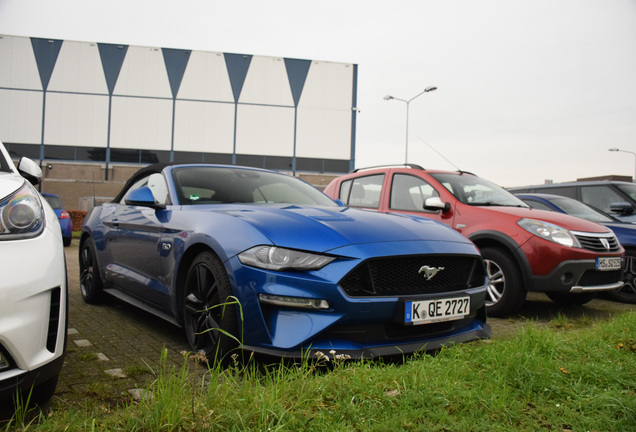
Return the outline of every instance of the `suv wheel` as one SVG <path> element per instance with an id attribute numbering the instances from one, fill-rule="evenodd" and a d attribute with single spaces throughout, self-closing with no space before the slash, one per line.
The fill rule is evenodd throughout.
<path id="1" fill-rule="evenodd" d="M 498 248 L 486 247 L 480 250 L 481 254 L 485 261 L 488 279 L 488 287 L 486 298 L 487 314 L 493 316 L 500 316 L 517 312 L 521 307 L 525 301 L 526 293 L 520 272 L 516 264 L 507 253 Z"/>
<path id="2" fill-rule="evenodd" d="M 608 293 L 606 296 L 612 300 L 627 303 L 636 304 L 636 250 L 628 249 L 625 253 L 624 276 L 624 285 L 620 289 Z"/>

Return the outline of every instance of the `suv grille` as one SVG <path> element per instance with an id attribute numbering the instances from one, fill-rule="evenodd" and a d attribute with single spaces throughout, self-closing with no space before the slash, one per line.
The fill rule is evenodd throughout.
<path id="1" fill-rule="evenodd" d="M 340 285 L 348 296 L 354 297 L 367 296 L 393 296 L 426 294 L 458 291 L 470 288 L 483 286 L 485 282 L 485 274 L 483 262 L 480 258 L 472 256 L 442 255 L 420 255 L 418 256 L 409 256 L 371 259 L 362 263 L 350 272 L 340 281 Z M 429 279 L 421 271 L 424 266 L 440 269 L 434 276 Z"/>
<path id="2" fill-rule="evenodd" d="M 620 245 L 614 234 L 610 233 L 600 233 L 574 232 L 573 233 L 578 240 L 582 247 L 582 248 L 596 252 L 618 252 L 620 249 Z"/>

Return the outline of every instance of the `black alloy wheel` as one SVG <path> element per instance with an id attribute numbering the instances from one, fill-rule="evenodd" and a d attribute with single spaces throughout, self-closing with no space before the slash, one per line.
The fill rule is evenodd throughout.
<path id="1" fill-rule="evenodd" d="M 623 277 L 624 285 L 620 289 L 608 293 L 607 297 L 613 300 L 625 303 L 636 304 L 636 250 L 630 249 L 625 251 L 624 266 L 624 279 Z"/>
<path id="2" fill-rule="evenodd" d="M 237 338 L 238 334 L 237 305 L 232 293 L 229 280 L 223 265 L 217 256 L 208 251 L 198 254 L 190 266 L 185 282 L 183 310 L 184 327 L 189 344 L 194 352 L 205 356 L 207 360 L 211 362 L 216 361 L 227 362 L 229 357 L 225 356 L 239 345 Z"/>
<path id="3" fill-rule="evenodd" d="M 98 304 L 102 302 L 104 297 L 103 286 L 100 275 L 94 249 L 94 243 L 91 238 L 87 238 L 82 242 L 79 253 L 80 269 L 80 286 L 82 297 L 87 304 Z"/>

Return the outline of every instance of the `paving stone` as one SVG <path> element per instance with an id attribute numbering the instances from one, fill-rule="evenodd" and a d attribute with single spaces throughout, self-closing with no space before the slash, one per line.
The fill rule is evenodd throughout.
<path id="1" fill-rule="evenodd" d="M 80 339 L 78 340 L 74 340 L 73 342 L 79 347 L 87 347 L 92 346 L 92 343 L 89 341 L 85 339 Z"/>
<path id="2" fill-rule="evenodd" d="M 103 371 L 107 374 L 112 376 L 116 378 L 127 378 L 127 376 L 123 371 L 122 369 L 118 368 L 114 369 L 111 369 Z"/>

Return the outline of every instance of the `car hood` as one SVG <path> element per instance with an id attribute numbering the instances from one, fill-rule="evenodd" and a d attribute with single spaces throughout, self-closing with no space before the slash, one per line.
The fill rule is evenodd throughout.
<path id="1" fill-rule="evenodd" d="M 326 251 L 353 244 L 404 241 L 449 241 L 463 243 L 470 243 L 467 239 L 447 226 L 429 219 L 401 215 L 385 214 L 369 211 L 339 207 L 325 207 L 290 205 L 232 205 L 232 209 L 218 210 L 227 215 L 236 218 L 250 225 L 269 238 L 274 244 L 294 248 L 306 249 L 309 242 L 313 250 Z"/>
<path id="2" fill-rule="evenodd" d="M 604 226 L 599 224 L 566 214 L 550 211 L 529 208 L 517 207 L 503 207 L 487 206 L 482 208 L 515 217 L 519 219 L 524 218 L 535 219 L 554 224 L 566 229 L 574 231 L 591 232 L 599 233 L 600 232 L 609 232 L 610 230 Z"/>
<path id="3" fill-rule="evenodd" d="M 25 180 L 23 178 L 16 175 L 12 173 L 4 172 L 0 172 L 0 200 L 10 195 L 20 188 L 24 184 Z"/>

